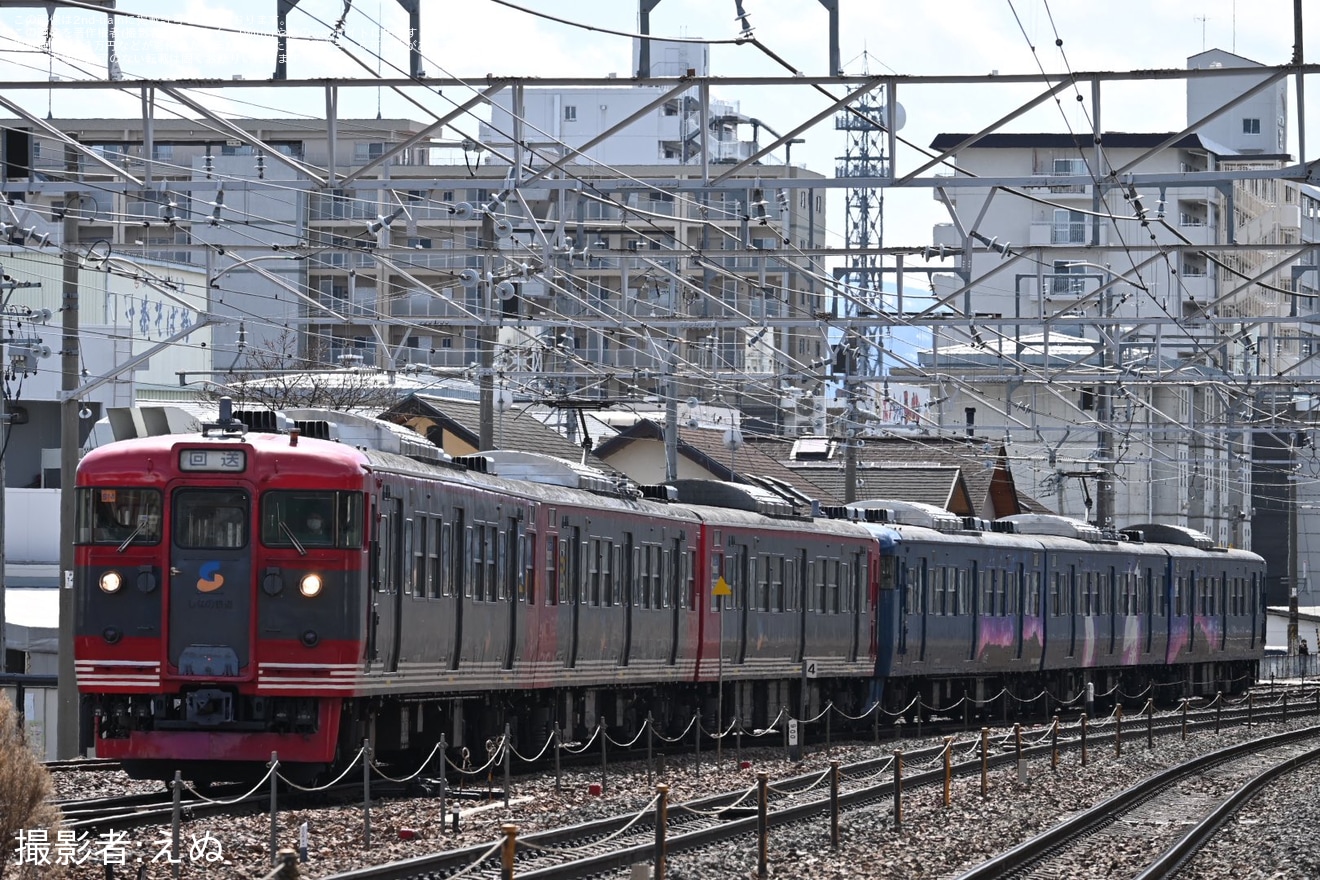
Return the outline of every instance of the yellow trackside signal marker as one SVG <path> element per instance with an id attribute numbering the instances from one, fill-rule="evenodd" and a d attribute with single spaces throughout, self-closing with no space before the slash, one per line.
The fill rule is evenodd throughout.
<path id="1" fill-rule="evenodd" d="M 714 596 L 732 596 L 732 591 L 727 581 L 721 575 L 718 579 L 714 587 L 713 592 Z"/>

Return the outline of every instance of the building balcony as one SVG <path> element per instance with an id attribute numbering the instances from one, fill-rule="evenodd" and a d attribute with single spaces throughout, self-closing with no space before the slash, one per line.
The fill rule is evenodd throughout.
<path id="1" fill-rule="evenodd" d="M 1058 245 L 1086 246 L 1090 244 L 1092 231 L 1090 221 L 1080 222 L 1057 223 L 1048 221 L 1031 223 L 1028 243 L 1033 246 Z M 1108 223 L 1101 223 L 1099 233 L 1099 245 L 1106 245 L 1108 237 Z"/>

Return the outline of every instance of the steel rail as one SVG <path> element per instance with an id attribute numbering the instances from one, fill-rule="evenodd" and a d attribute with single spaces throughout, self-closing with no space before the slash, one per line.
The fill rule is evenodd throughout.
<path id="1" fill-rule="evenodd" d="M 1252 755 L 1261 749 L 1320 736 L 1320 727 L 1308 727 L 1242 743 L 1206 754 L 1161 772 L 1032 838 L 958 876 L 957 880 L 988 880 L 1012 876 L 1044 858 L 1052 851 L 1113 821 L 1116 816 L 1129 810 L 1172 785 L 1206 768 L 1246 755 Z"/>

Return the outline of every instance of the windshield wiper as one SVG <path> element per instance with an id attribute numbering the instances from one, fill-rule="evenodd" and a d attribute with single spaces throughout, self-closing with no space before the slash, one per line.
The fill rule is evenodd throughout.
<path id="1" fill-rule="evenodd" d="M 303 545 L 300 543 L 296 537 L 282 520 L 278 524 L 279 528 L 288 538 L 301 556 L 306 556 L 307 552 Z"/>
<path id="2" fill-rule="evenodd" d="M 144 523 L 140 522 L 137 526 L 117 548 L 117 553 L 122 553 L 144 529 Z"/>

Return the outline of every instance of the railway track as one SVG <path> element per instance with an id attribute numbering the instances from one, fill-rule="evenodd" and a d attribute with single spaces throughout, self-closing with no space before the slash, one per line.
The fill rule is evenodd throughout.
<path id="1" fill-rule="evenodd" d="M 50 772 L 84 771 L 95 772 L 117 771 L 123 768 L 118 760 L 102 758 L 78 758 L 67 760 L 55 760 L 43 762 L 43 767 Z"/>
<path id="2" fill-rule="evenodd" d="M 1320 728 L 1313 727 L 1271 736 L 1204 755 L 1151 777 L 961 875 L 957 880 L 998 880 L 1009 877 L 1048 880 L 1080 876 L 1083 865 L 1110 864 L 1109 875 L 1124 876 L 1115 859 L 1148 866 L 1131 874 L 1146 880 L 1159 880 L 1173 875 L 1181 864 L 1210 840 L 1218 827 L 1252 795 L 1271 780 L 1309 761 L 1320 759 Z"/>
<path id="3" fill-rule="evenodd" d="M 570 880 L 625 869 L 638 862 L 651 862 L 656 850 L 657 811 L 652 806 L 638 812 L 517 837 L 517 876 L 522 880 Z M 745 790 L 667 806 L 666 851 L 670 854 L 694 850 L 757 832 L 756 793 Z M 500 877 L 500 844 L 494 842 L 336 874 L 331 880 L 406 880 L 447 876 L 473 866 L 472 877 Z M 824 778 L 818 774 L 779 780 L 767 787 L 767 828 L 816 819 L 832 811 L 831 797 L 818 785 Z M 837 799 L 839 810 L 886 810 L 895 793 L 890 758 L 868 760 L 840 768 L 843 781 Z M 1189 711 L 1185 729 L 1212 729 L 1239 714 L 1263 723 L 1282 719 L 1282 706 L 1261 705 L 1250 709 Z M 994 750 L 987 755 L 987 766 L 1010 764 L 1017 760 L 1016 747 L 998 731 Z M 1150 720 L 1150 735 L 1177 736 L 1185 724 L 1182 717 L 1166 715 Z M 943 781 L 943 766 L 903 776 L 904 791 Z M 1146 736 L 1146 718 L 1133 715 L 1123 729 L 1123 740 L 1134 746 Z M 1103 749 L 1113 746 L 1114 721 L 1099 721 L 1089 748 Z M 904 764 L 917 768 L 938 757 L 942 747 L 905 751 Z M 1023 759 L 1050 753 L 1054 741 L 1041 742 L 1041 730 L 1031 732 L 1038 744 L 1022 748 Z M 1075 727 L 1057 740 L 1060 750 L 1079 749 L 1082 741 Z M 980 772 L 980 757 L 952 765 L 955 776 Z M 1320 728 L 1302 734 L 1290 733 L 1281 737 L 1320 736 Z M 1279 737 L 1271 737 L 1243 748 L 1247 752 Z M 1288 717 L 1302 714 L 1294 702 Z"/>

